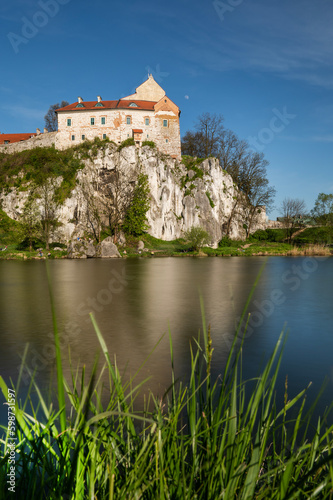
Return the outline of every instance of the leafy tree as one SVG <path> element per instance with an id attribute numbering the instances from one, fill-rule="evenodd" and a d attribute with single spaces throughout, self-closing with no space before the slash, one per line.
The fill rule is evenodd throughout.
<path id="1" fill-rule="evenodd" d="M 302 219 L 306 209 L 306 206 L 304 200 L 299 199 L 285 198 L 282 203 L 281 211 L 283 216 L 282 218 L 286 233 L 286 237 L 288 238 L 289 244 L 291 241 L 294 228 L 300 224 L 300 219 Z"/>
<path id="2" fill-rule="evenodd" d="M 184 232 L 184 237 L 186 241 L 190 244 L 192 249 L 195 251 L 199 251 L 202 246 L 209 243 L 211 239 L 209 234 L 204 229 L 199 226 L 192 226 L 191 228 Z"/>
<path id="3" fill-rule="evenodd" d="M 131 234 L 135 236 L 138 236 L 144 233 L 148 228 L 146 214 L 150 207 L 150 192 L 148 178 L 147 174 L 139 173 L 136 185 L 134 189 L 132 201 L 127 211 L 123 225 L 123 229 L 127 234 Z"/>
<path id="4" fill-rule="evenodd" d="M 49 109 L 44 117 L 45 122 L 45 126 L 49 132 L 57 131 L 58 129 L 58 122 L 57 117 L 56 110 L 66 106 L 69 104 L 67 101 L 62 101 L 61 104 L 58 103 L 51 105 Z"/>
<path id="5" fill-rule="evenodd" d="M 317 198 L 315 204 L 314 208 L 312 209 L 311 214 L 314 218 L 317 224 L 328 226 L 333 226 L 333 194 L 320 193 Z"/>

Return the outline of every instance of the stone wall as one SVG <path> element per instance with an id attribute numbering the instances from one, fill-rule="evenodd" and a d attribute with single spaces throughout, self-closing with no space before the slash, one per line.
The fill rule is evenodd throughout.
<path id="1" fill-rule="evenodd" d="M 47 133 L 44 133 L 33 137 L 27 140 L 15 143 L 4 145 L 0 145 L 0 152 L 7 153 L 21 152 L 22 151 L 39 147 L 50 147 L 53 145 L 55 145 L 57 132 L 51 132 Z"/>

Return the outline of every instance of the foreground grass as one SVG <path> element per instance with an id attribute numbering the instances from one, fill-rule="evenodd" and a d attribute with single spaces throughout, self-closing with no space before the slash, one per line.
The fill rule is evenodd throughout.
<path id="1" fill-rule="evenodd" d="M 143 384 L 135 385 L 135 378 L 126 383 L 122 378 L 116 364 L 112 363 L 108 349 L 93 317 L 92 321 L 104 356 L 109 376 L 109 402 L 103 407 L 101 375 L 94 368 L 88 380 L 84 369 L 73 372 L 71 381 L 66 381 L 63 374 L 57 326 L 53 310 L 58 384 L 57 405 L 48 405 L 33 380 L 29 389 L 37 392 L 39 401 L 37 406 L 33 406 L 29 393 L 25 402 L 18 403 L 20 379 L 16 387 L 16 433 L 15 494 L 8 492 L 10 437 L 7 428 L 2 427 L 0 470 L 0 498 L 49 499 L 209 499 L 274 499 L 333 498 L 333 426 L 328 427 L 325 414 L 315 425 L 314 438 L 309 440 L 310 411 L 306 416 L 304 411 L 306 389 L 291 400 L 285 395 L 283 407 L 278 408 L 275 402 L 275 388 L 284 339 L 282 334 L 262 374 L 249 389 L 247 382 L 242 379 L 242 348 L 237 348 L 236 336 L 223 374 L 216 380 L 212 379 L 210 368 L 213 351 L 209 330 L 203 321 L 203 342 L 195 342 L 191 350 L 191 374 L 187 385 L 175 384 L 173 372 L 173 348 L 170 336 L 170 361 L 173 384 L 161 401 L 151 394 L 146 408 L 141 412 L 134 412 L 134 401 Z M 8 388 L 1 377 L 0 386 L 6 401 L 8 396 Z M 289 416 L 293 407 L 293 419 Z"/>

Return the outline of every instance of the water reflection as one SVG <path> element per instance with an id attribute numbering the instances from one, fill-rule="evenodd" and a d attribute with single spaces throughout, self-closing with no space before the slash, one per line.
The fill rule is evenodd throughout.
<path id="1" fill-rule="evenodd" d="M 138 369 L 163 336 L 170 328 L 174 345 L 176 376 L 186 382 L 189 371 L 189 344 L 201 328 L 200 294 L 203 298 L 207 322 L 211 327 L 214 348 L 213 369 L 215 374 L 222 372 L 233 336 L 237 320 L 240 316 L 264 258 L 222 258 L 190 259 L 164 258 L 162 259 L 63 261 L 49 261 L 66 373 L 69 377 L 68 346 L 70 350 L 73 366 L 85 364 L 91 367 L 95 353 L 100 350 L 89 317 L 90 310 L 94 313 L 112 356 L 116 355 L 120 371 L 127 370 L 127 376 Z M 302 389 L 312 380 L 316 394 L 325 376 L 332 376 L 333 319 L 331 278 L 333 267 L 333 259 L 276 258 L 268 259 L 249 309 L 253 314 L 244 348 L 245 376 L 256 376 L 274 347 L 283 325 L 288 323 L 289 337 L 283 359 L 279 384 L 283 393 L 285 375 L 288 374 L 290 396 Z M 52 343 L 52 322 L 45 263 L 37 261 L 30 262 L 0 261 L 0 323 L 1 345 L 0 359 L 1 373 L 6 379 L 17 380 L 20 357 L 26 343 L 30 344 L 29 362 L 31 369 L 36 369 L 39 384 L 46 385 L 54 368 L 54 353 Z M 152 376 L 149 386 L 154 392 L 162 393 L 170 382 L 169 335 L 165 335 L 143 370 L 141 377 Z M 332 377 L 323 405 L 331 401 Z"/>

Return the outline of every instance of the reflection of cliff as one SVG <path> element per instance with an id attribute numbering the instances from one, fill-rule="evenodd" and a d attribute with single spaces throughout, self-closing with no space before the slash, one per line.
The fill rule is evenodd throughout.
<path id="1" fill-rule="evenodd" d="M 97 150 L 84 160 L 86 167 L 77 173 L 77 184 L 71 195 L 58 210 L 59 220 L 62 224 L 56 239 L 69 240 L 74 231 L 80 234 L 87 228 L 87 209 L 90 199 L 100 201 L 102 207 L 103 196 L 110 198 L 110 193 L 119 188 L 114 179 L 119 179 L 120 187 L 132 185 L 140 169 L 148 175 L 151 197 L 150 208 L 147 214 L 150 235 L 166 240 L 172 240 L 182 236 L 183 232 L 198 224 L 211 234 L 211 243 L 216 246 L 222 237 L 222 227 L 225 226 L 233 208 L 236 189 L 230 176 L 220 166 L 217 159 L 211 158 L 204 161 L 188 160 L 186 165 L 147 146 L 139 149 L 134 146 L 126 147 L 119 151 L 111 144 L 103 149 Z M 10 192 L 1 194 L 3 209 L 12 219 L 19 219 L 29 192 L 13 187 Z M 235 238 L 244 236 L 243 221 L 239 215 L 239 221 L 236 217 L 231 224 L 230 236 Z M 265 222 L 265 214 L 263 210 L 257 226 L 252 228 L 254 230 Z M 89 186 L 89 193 L 85 187 Z"/>
<path id="2" fill-rule="evenodd" d="M 140 375 L 138 380 L 153 376 L 148 385 L 155 393 L 162 393 L 171 381 L 168 328 L 172 335 L 176 376 L 185 382 L 189 377 L 190 354 L 189 343 L 196 349 L 194 340 L 202 328 L 200 304 L 200 293 L 203 297 L 207 324 L 211 324 L 214 351 L 213 368 L 216 374 L 222 371 L 233 338 L 235 320 L 241 313 L 262 261 L 253 259 L 250 267 L 248 259 L 236 259 L 165 258 L 159 259 L 125 260 L 49 261 L 66 377 L 70 380 L 68 353 L 69 348 L 73 367 L 87 365 L 88 372 L 100 348 L 88 314 L 93 312 L 105 339 L 112 359 L 116 358 L 121 374 L 127 368 L 125 378 L 134 373 L 147 358 L 164 334 L 166 334 Z M 29 368 L 36 371 L 36 378 L 39 384 L 46 384 L 55 365 L 52 332 L 51 310 L 46 275 L 45 262 L 3 262 L 1 266 L 0 311 L 0 326 L 2 338 L 2 349 L 0 355 L 0 364 L 3 371 L 17 379 L 19 363 L 17 353 L 22 353 L 26 342 L 30 343 L 28 362 Z M 100 354 L 100 367 L 105 362 Z"/>

